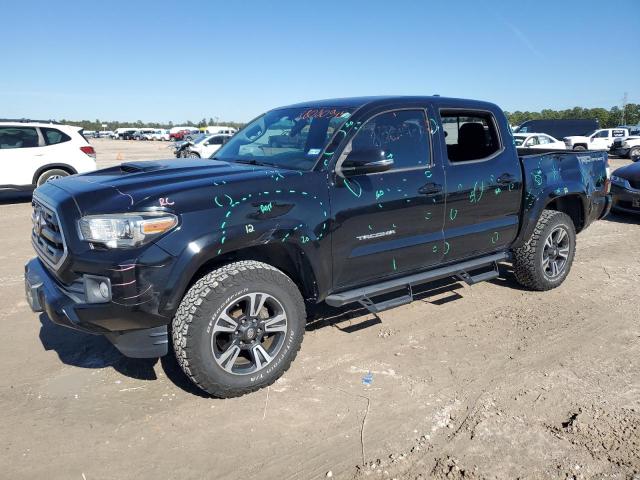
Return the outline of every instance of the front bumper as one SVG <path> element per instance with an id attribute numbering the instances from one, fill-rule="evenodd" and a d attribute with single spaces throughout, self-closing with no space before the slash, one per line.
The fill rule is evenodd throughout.
<path id="1" fill-rule="evenodd" d="M 640 190 L 629 190 L 620 186 L 613 184 L 611 190 L 613 202 L 612 210 L 635 214 L 640 214 Z"/>
<path id="2" fill-rule="evenodd" d="M 25 265 L 25 292 L 28 303 L 34 312 L 45 312 L 51 321 L 59 325 L 93 334 L 103 334 L 126 356 L 136 358 L 154 358 L 168 354 L 168 334 L 166 324 L 157 326 L 158 317 L 146 318 L 150 315 L 127 306 L 118 305 L 111 302 L 103 303 L 87 303 L 83 292 L 61 284 L 56 280 L 38 258 L 34 258 Z"/>

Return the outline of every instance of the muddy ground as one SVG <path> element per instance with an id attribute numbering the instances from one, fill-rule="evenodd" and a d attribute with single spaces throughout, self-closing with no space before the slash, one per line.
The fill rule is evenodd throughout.
<path id="1" fill-rule="evenodd" d="M 235 400 L 208 399 L 190 385 L 171 356 L 152 361 L 125 359 L 104 339 L 67 330 L 30 311 L 23 297 L 23 263 L 34 254 L 28 241 L 30 204 L 13 199 L 0 206 L 4 226 L 0 239 L 0 379 L 0 477 L 9 479 L 200 478 L 222 479 L 243 478 L 287 479 L 308 478 L 505 478 L 640 478 L 640 218 L 612 216 L 579 235 L 575 262 L 568 280 L 556 290 L 540 294 L 519 289 L 506 265 L 499 280 L 470 287 L 445 282 L 423 291 L 415 303 L 382 313 L 378 319 L 359 310 L 320 310 L 314 313 L 298 357 L 284 377 L 269 388 Z M 95 141 L 101 166 L 128 160 L 169 156 L 165 143 Z M 614 168 L 627 162 L 615 159 Z"/>

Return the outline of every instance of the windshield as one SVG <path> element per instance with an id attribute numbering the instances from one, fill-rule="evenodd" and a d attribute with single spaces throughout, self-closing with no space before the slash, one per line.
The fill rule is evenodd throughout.
<path id="1" fill-rule="evenodd" d="M 351 116 L 352 108 L 316 108 L 304 107 L 302 108 L 289 108 L 274 110 L 267 113 L 255 120 L 233 137 L 214 155 L 215 159 L 245 163 L 252 163 L 298 170 L 308 170 L 313 167 L 322 151 L 333 134 Z"/>
<path id="2" fill-rule="evenodd" d="M 192 141 L 194 144 L 198 144 L 202 142 L 207 138 L 210 136 L 208 135 L 204 134 L 200 134 L 198 135 L 192 139 Z"/>
<path id="3" fill-rule="evenodd" d="M 514 141 L 516 146 L 521 146 L 525 140 L 526 138 L 526 136 L 520 136 L 514 135 Z"/>

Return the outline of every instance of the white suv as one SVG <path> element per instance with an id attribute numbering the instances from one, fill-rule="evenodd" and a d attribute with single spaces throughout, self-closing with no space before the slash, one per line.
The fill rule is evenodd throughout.
<path id="1" fill-rule="evenodd" d="M 189 147 L 189 153 L 185 156 L 193 158 L 208 158 L 233 136 L 229 134 L 216 134 L 204 136 Z"/>
<path id="2" fill-rule="evenodd" d="M 41 185 L 45 182 L 73 174 L 96 170 L 95 150 L 84 137 L 82 128 L 52 122 L 8 121 L 2 120 L 0 124 L 0 186 L 0 190 L 27 190 Z"/>

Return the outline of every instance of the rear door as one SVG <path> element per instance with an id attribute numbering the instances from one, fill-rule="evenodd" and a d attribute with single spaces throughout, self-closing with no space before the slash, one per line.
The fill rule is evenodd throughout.
<path id="1" fill-rule="evenodd" d="M 522 172 L 512 137 L 504 138 L 502 132 L 509 132 L 504 116 L 499 111 L 452 108 L 442 107 L 438 112 L 442 128 L 439 139 L 446 172 L 446 205 L 444 229 L 445 245 L 445 262 L 465 259 L 506 248 L 515 238 L 518 231 L 522 189 Z"/>
<path id="2" fill-rule="evenodd" d="M 377 281 L 381 278 L 404 274 L 440 263 L 443 254 L 444 176 L 442 165 L 433 161 L 429 128 L 425 106 L 412 108 L 392 108 L 371 112 L 364 117 L 354 119 L 356 132 L 344 151 L 375 148 L 383 149 L 387 157 L 394 160 L 393 169 L 383 172 L 342 178 L 336 175 L 330 194 L 334 223 L 332 235 L 334 288 L 338 289 Z M 344 152 L 337 163 L 345 159 Z"/>
<path id="3" fill-rule="evenodd" d="M 45 149 L 42 146 L 42 141 L 36 128 L 16 125 L 17 126 L 0 126 L 0 185 L 28 185 L 33 183 L 33 177 L 37 169 L 42 163 L 42 158 Z"/>

